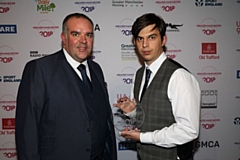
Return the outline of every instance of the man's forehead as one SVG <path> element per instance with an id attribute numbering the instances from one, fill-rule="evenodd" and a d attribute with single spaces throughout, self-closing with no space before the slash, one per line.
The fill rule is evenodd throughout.
<path id="1" fill-rule="evenodd" d="M 146 36 L 154 34 L 160 35 L 159 30 L 157 28 L 153 28 L 156 26 L 154 25 L 155 26 L 150 25 L 148 26 L 147 26 L 140 31 L 138 35 L 139 36 Z"/>

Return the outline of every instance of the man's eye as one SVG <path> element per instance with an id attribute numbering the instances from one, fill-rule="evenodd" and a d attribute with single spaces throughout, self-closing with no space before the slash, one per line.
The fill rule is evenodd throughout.
<path id="1" fill-rule="evenodd" d="M 90 33 L 86 35 L 88 38 L 92 38 L 94 36 L 92 35 L 94 34 Z"/>
<path id="2" fill-rule="evenodd" d="M 79 33 L 75 32 L 73 33 L 72 34 L 73 37 L 78 37 L 79 35 Z"/>
<path id="3" fill-rule="evenodd" d="M 137 41 L 142 41 L 144 39 L 140 37 L 139 38 L 138 36 Z"/>
<path id="4" fill-rule="evenodd" d="M 151 40 L 153 40 L 157 37 L 153 36 L 150 36 L 149 39 Z"/>

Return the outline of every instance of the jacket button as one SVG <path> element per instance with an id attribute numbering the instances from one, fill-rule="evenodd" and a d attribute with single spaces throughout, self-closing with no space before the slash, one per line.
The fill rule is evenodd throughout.
<path id="1" fill-rule="evenodd" d="M 90 148 L 87 148 L 86 151 L 89 152 L 90 152 Z"/>
<path id="2" fill-rule="evenodd" d="M 91 128 L 87 128 L 87 132 L 90 132 L 91 130 Z"/>

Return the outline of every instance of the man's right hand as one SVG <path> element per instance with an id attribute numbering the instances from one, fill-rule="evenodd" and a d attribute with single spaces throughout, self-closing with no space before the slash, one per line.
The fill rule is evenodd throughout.
<path id="1" fill-rule="evenodd" d="M 131 100 L 126 96 L 123 97 L 118 99 L 116 104 L 115 102 L 113 105 L 113 106 L 118 108 L 122 110 L 123 112 L 127 114 L 128 113 L 132 112 L 136 107 L 136 100 L 134 98 Z"/>

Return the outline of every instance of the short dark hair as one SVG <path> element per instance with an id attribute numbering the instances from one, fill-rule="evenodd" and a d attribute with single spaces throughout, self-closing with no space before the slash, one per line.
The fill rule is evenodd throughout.
<path id="1" fill-rule="evenodd" d="M 74 13 L 67 15 L 64 19 L 62 25 L 62 32 L 66 33 L 67 29 L 67 25 L 66 24 L 69 19 L 73 17 L 78 18 L 84 18 L 88 20 L 92 25 L 93 26 L 94 25 L 92 20 L 86 15 L 81 13 Z"/>
<path id="2" fill-rule="evenodd" d="M 136 39 L 137 38 L 139 33 L 141 30 L 149 25 L 155 24 L 154 28 L 153 29 L 153 30 L 157 28 L 158 29 L 162 40 L 166 33 L 166 26 L 165 22 L 161 17 L 156 15 L 153 13 L 148 13 L 143 15 L 138 18 L 137 18 L 132 27 L 132 34 L 134 39 Z"/>

